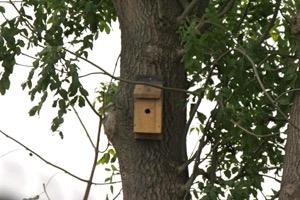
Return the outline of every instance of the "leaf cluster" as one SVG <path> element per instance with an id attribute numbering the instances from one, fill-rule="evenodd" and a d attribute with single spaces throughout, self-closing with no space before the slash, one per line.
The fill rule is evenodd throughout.
<path id="1" fill-rule="evenodd" d="M 211 112 L 209 127 L 204 129 L 207 119 L 201 114 L 199 118 L 201 134 L 212 147 L 208 157 L 209 161 L 200 168 L 205 171 L 199 174 L 204 181 L 195 184 L 194 196 L 199 195 L 204 199 L 247 199 L 252 195 L 256 198 L 258 190 L 262 190 L 261 184 L 264 180 L 264 175 L 271 173 L 275 176 L 281 168 L 283 161 L 283 147 L 285 135 L 281 133 L 286 128 L 288 114 L 293 98 L 293 92 L 285 92 L 299 87 L 299 64 L 295 57 L 296 48 L 293 36 L 290 31 L 290 20 L 295 13 L 295 1 L 288 0 L 275 2 L 266 0 L 258 1 L 246 0 L 236 1 L 231 9 L 223 16 L 217 15 L 224 1 L 211 1 L 205 15 L 201 18 L 191 18 L 180 30 L 182 41 L 185 47 L 185 54 L 183 60 L 188 74 L 190 85 L 200 91 L 205 90 L 205 98 L 215 103 L 216 107 Z M 255 67 L 244 54 L 237 50 L 242 48 L 255 64 Z M 196 86 L 203 85 L 207 80 L 209 85 L 205 88 Z M 263 89 L 259 83 L 258 78 L 264 85 Z M 268 94 L 274 101 L 270 101 Z M 258 75 L 254 73 L 257 69 Z M 230 53 L 224 54 L 227 50 Z"/>
<path id="2" fill-rule="evenodd" d="M 50 92 L 53 93 L 54 99 L 52 106 L 58 109 L 57 115 L 53 120 L 51 127 L 52 131 L 58 131 L 59 126 L 63 123 L 64 119 L 63 117 L 71 107 L 77 104 L 80 108 L 84 106 L 88 95 L 87 91 L 80 82 L 79 72 L 80 68 L 78 64 L 79 58 L 83 56 L 87 58 L 89 50 L 93 49 L 93 44 L 101 32 L 109 33 L 111 23 L 116 20 L 116 14 L 113 6 L 111 0 L 98 0 L 80 1 L 66 0 L 62 1 L 58 0 L 43 0 L 39 1 L 31 0 L 26 0 L 17 5 L 12 1 L 9 9 L 14 9 L 18 14 L 9 20 L 6 16 L 4 7 L 0 7 L 0 11 L 4 21 L 0 26 L 0 60 L 4 71 L 0 78 L 0 93 L 3 94 L 9 89 L 10 83 L 10 76 L 13 72 L 14 66 L 20 55 L 28 57 L 32 59 L 32 66 L 27 79 L 22 85 L 22 89 L 28 88 L 31 100 L 35 100 L 39 95 L 41 100 L 29 111 L 30 117 L 39 113 Z M 26 47 L 29 49 L 36 49 L 36 55 L 29 55 L 25 53 Z"/>

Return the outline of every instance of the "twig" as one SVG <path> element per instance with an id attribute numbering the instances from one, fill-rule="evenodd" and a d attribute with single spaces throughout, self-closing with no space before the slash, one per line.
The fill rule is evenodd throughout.
<path id="1" fill-rule="evenodd" d="M 100 118 L 101 116 L 98 112 L 94 107 L 87 97 L 85 95 L 84 97 L 87 102 L 89 106 L 96 115 Z"/>
<path id="2" fill-rule="evenodd" d="M 7 3 L 11 4 L 11 2 L 16 3 L 22 3 L 24 1 L 20 0 L 13 0 L 9 1 L 0 1 L 0 3 Z"/>
<path id="3" fill-rule="evenodd" d="M 88 63 L 101 71 L 102 71 L 103 74 L 108 76 L 112 78 L 113 79 L 124 82 L 130 84 L 136 84 L 145 85 L 153 87 L 162 89 L 163 90 L 178 92 L 189 94 L 197 95 L 197 92 L 187 90 L 179 88 L 167 87 L 166 87 L 159 85 L 145 82 L 139 81 L 135 81 L 126 79 L 119 77 L 117 77 L 111 74 L 98 65 L 91 61 L 81 56 L 79 56 L 75 53 L 64 47 L 62 47 L 63 50 L 76 57 Z M 28 21 L 29 20 L 24 19 L 29 29 L 33 32 L 34 32 L 33 27 Z M 21 36 L 29 41 L 31 40 L 26 36 L 25 35 L 20 33 Z M 11 4 L 15 6 L 14 7 L 21 17 L 21 13 L 20 12 L 13 3 Z M 46 47 L 40 44 L 38 44 L 36 45 L 42 48 L 44 48 Z M 199 0 L 195 0 L 197 1 Z"/>
<path id="4" fill-rule="evenodd" d="M 96 147 L 93 142 L 88 131 L 81 118 L 77 111 L 74 107 L 73 105 L 72 108 L 76 116 L 84 130 L 84 132 L 85 132 L 88 139 L 93 148 L 95 149 Z"/>
<path id="5" fill-rule="evenodd" d="M 48 200 L 51 200 L 48 193 L 47 194 L 46 185 L 44 183 L 43 186 L 44 192 Z"/>
<path id="6" fill-rule="evenodd" d="M 87 77 L 91 75 L 99 75 L 99 74 L 103 75 L 103 73 L 101 72 L 90 72 L 92 73 L 88 73 L 80 76 L 78 77 L 81 78 Z"/>
<path id="7" fill-rule="evenodd" d="M 33 66 L 31 65 L 21 64 L 16 62 L 15 65 L 17 65 L 23 67 L 29 68 L 33 68 Z"/>
<path id="8" fill-rule="evenodd" d="M 230 11 L 234 5 L 235 0 L 230 0 L 224 7 L 220 12 L 219 14 L 218 12 L 218 18 L 219 18 L 223 17 L 226 13 Z"/>
<path id="9" fill-rule="evenodd" d="M 21 55 L 23 55 L 27 57 L 35 60 L 39 59 L 35 57 L 25 53 L 21 52 Z"/>
<path id="10" fill-rule="evenodd" d="M 262 43 L 263 43 L 268 36 L 270 31 L 273 27 L 275 22 L 276 22 L 277 15 L 278 15 L 281 3 L 281 0 L 276 0 L 275 11 L 270 22 L 267 27 L 266 30 L 262 36 L 258 43 L 259 47 L 261 44 Z"/>
<path id="11" fill-rule="evenodd" d="M 229 53 L 233 50 L 232 49 L 228 49 L 228 50 L 222 53 L 218 58 L 214 60 L 211 66 L 211 68 L 206 78 L 206 80 L 202 89 L 198 97 L 198 99 L 195 105 L 190 113 L 191 113 L 189 119 L 186 124 L 185 131 L 185 133 L 186 135 L 188 131 L 198 109 L 201 103 L 204 96 L 206 90 L 208 86 L 209 81 L 218 62 L 222 59 Z"/>
<path id="12" fill-rule="evenodd" d="M 1 155 L 0 158 L 1 159 L 6 156 L 17 151 L 21 150 L 23 149 L 15 149 L 13 150 L 12 150 Z"/>
<path id="13" fill-rule="evenodd" d="M 284 95 L 291 92 L 300 91 L 300 88 L 293 88 L 295 89 L 288 90 L 280 94 L 274 101 L 276 102 Z"/>
<path id="14" fill-rule="evenodd" d="M 274 180 L 278 182 L 279 183 L 280 183 L 282 182 L 278 179 L 274 177 L 264 174 L 258 174 L 261 176 L 269 178 Z"/>
<path id="15" fill-rule="evenodd" d="M 280 131 L 279 133 L 269 134 L 264 135 L 256 134 L 252 132 L 245 128 L 237 122 L 231 119 L 230 122 L 232 123 L 240 129 L 244 131 L 244 132 L 257 138 L 258 139 L 264 137 L 270 137 L 278 135 L 280 135 Z"/>
<path id="16" fill-rule="evenodd" d="M 234 49 L 239 52 L 247 58 L 247 59 L 250 63 L 253 69 L 255 76 L 255 77 L 259 84 L 263 92 L 271 103 L 285 119 L 287 121 L 289 121 L 288 117 L 280 108 L 276 103 L 274 100 L 267 91 L 261 79 L 260 78 L 256 65 L 252 59 L 245 51 L 242 47 L 238 47 Z M 290 124 L 299 131 L 300 131 L 300 128 L 296 125 L 290 122 L 287 122 Z"/>
<path id="17" fill-rule="evenodd" d="M 18 144 L 24 148 L 44 162 L 48 165 L 49 165 L 61 171 L 80 181 L 88 183 L 90 181 L 85 179 L 84 179 L 72 173 L 61 167 L 50 162 L 45 159 L 40 155 L 33 150 L 28 147 L 14 138 L 5 133 L 4 131 L 0 130 L 0 133 L 4 135 L 4 136 Z M 92 182 L 93 185 L 105 185 L 119 183 L 121 182 L 119 181 L 115 182 L 105 183 L 100 183 Z"/>
<path id="18" fill-rule="evenodd" d="M 185 191 L 185 195 L 184 200 L 186 200 L 188 196 L 188 193 L 193 183 L 197 176 L 197 171 L 199 171 L 198 167 L 200 163 L 200 158 L 202 151 L 204 147 L 207 142 L 207 140 L 205 141 L 204 137 L 207 133 L 215 116 L 215 114 L 211 115 L 207 122 L 203 131 L 203 135 L 199 143 L 199 145 L 196 153 L 195 154 L 195 161 L 192 173 L 189 179 L 185 185 L 184 187 Z M 191 162 L 191 160 L 188 160 L 188 162 Z"/>
<path id="19" fill-rule="evenodd" d="M 121 188 L 117 195 L 111 200 L 116 200 L 121 193 L 122 192 L 122 188 Z"/>
<path id="20" fill-rule="evenodd" d="M 238 32 L 240 28 L 243 23 L 243 22 L 248 14 L 250 6 L 253 0 L 249 0 L 247 5 L 246 6 L 245 10 L 242 17 L 241 18 L 239 23 L 235 29 L 234 28 L 233 33 L 237 33 Z"/>
<path id="21" fill-rule="evenodd" d="M 196 5 L 200 3 L 200 0 L 192 0 L 185 8 L 181 15 L 177 18 L 177 21 L 180 23 L 191 13 L 196 6 Z"/>
<path id="22" fill-rule="evenodd" d="M 90 192 L 91 187 L 93 182 L 92 183 L 94 175 L 97 164 L 98 158 L 99 153 L 98 153 L 100 141 L 101 130 L 102 124 L 102 117 L 100 117 L 99 122 L 98 132 L 96 144 L 95 151 L 93 166 L 92 167 L 90 177 L 88 182 L 87 185 L 83 200 L 88 200 L 88 199 Z"/>

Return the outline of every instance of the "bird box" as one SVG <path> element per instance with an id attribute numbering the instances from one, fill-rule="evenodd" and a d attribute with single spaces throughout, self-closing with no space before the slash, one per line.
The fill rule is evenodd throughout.
<path id="1" fill-rule="evenodd" d="M 134 90 L 134 132 L 137 139 L 161 139 L 162 127 L 162 89 L 146 85 L 136 84 Z"/>

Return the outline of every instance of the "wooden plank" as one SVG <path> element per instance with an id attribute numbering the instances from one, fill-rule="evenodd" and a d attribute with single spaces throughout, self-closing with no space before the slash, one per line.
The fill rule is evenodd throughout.
<path id="1" fill-rule="evenodd" d="M 159 99 L 161 96 L 161 89 L 145 85 L 135 85 L 134 92 L 134 98 L 138 98 L 151 99 Z"/>
<path id="2" fill-rule="evenodd" d="M 134 104 L 134 132 L 136 133 L 155 134 L 159 134 L 161 133 L 161 129 L 157 129 L 157 123 L 159 119 L 155 119 L 157 118 L 157 112 L 158 114 L 162 111 L 158 112 L 156 104 L 157 104 L 159 100 L 153 100 L 139 99 L 135 99 Z"/>

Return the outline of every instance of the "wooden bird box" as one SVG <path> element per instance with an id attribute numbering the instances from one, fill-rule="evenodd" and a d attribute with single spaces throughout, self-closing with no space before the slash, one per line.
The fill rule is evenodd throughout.
<path id="1" fill-rule="evenodd" d="M 160 88 L 156 88 L 151 86 L 136 84 L 134 90 L 134 131 L 136 139 L 161 139 L 162 127 L 162 91 Z M 158 84 L 157 82 L 153 84 Z"/>

